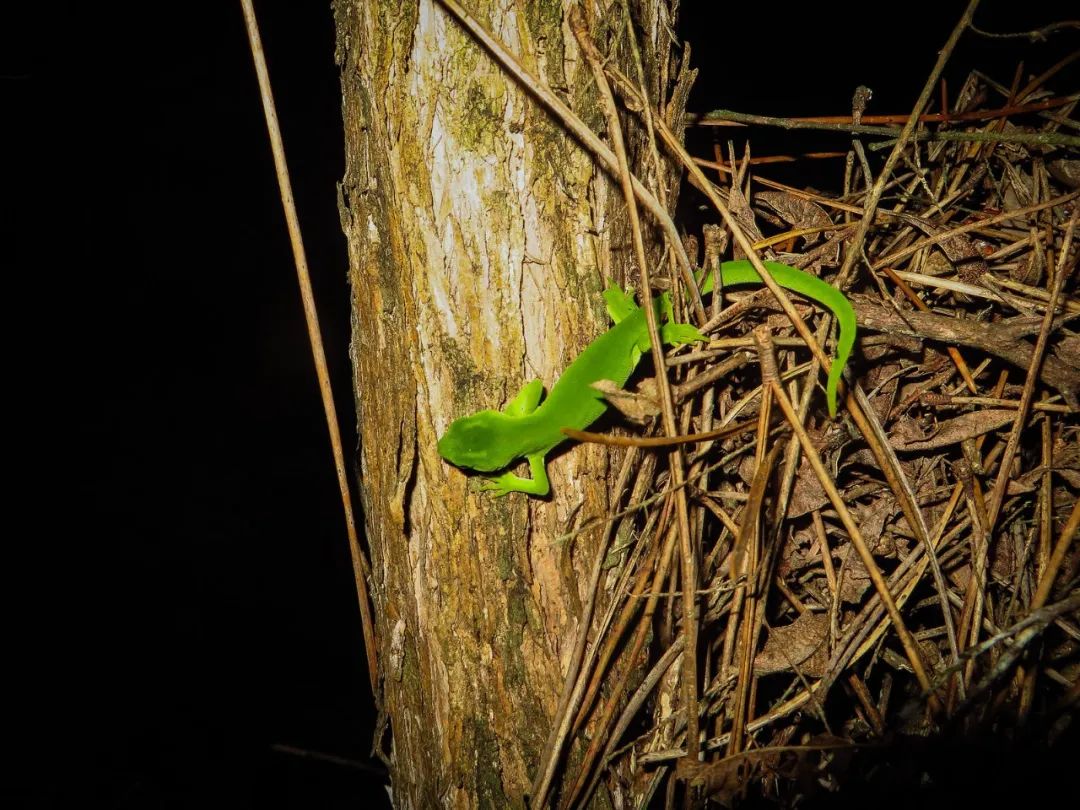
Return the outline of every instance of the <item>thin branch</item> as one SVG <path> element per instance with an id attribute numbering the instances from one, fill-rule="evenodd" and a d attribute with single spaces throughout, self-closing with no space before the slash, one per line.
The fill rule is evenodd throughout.
<path id="1" fill-rule="evenodd" d="M 914 640 L 902 617 L 885 580 L 857 525 L 827 472 L 816 449 L 798 418 L 797 412 L 778 380 L 779 373 L 771 374 L 773 395 L 795 433 L 806 457 L 845 528 L 870 577 L 873 584 L 887 611 L 918 681 L 926 694 L 932 707 L 938 702 L 932 691 L 931 683 Z M 772 356 L 767 332 L 762 329 L 754 332 L 760 343 L 759 355 L 764 363 Z"/>
<path id="2" fill-rule="evenodd" d="M 972 24 L 970 27 L 973 33 L 988 39 L 1026 39 L 1031 42 L 1044 42 L 1048 39 L 1048 35 L 1064 29 L 1080 29 L 1080 20 L 1067 20 L 1056 22 L 1040 28 L 1028 31 L 1001 33 L 985 31 Z"/>
<path id="3" fill-rule="evenodd" d="M 366 579 L 369 568 L 359 542 L 355 515 L 352 505 L 339 426 L 311 281 L 298 218 L 293 197 L 283 144 L 260 35 L 251 0 L 241 0 L 244 17 L 256 71 L 275 164 L 275 168 L 295 262 L 303 308 L 330 440 L 344 514 L 354 578 L 360 609 L 370 685 L 373 693 L 377 694 L 379 679 L 376 639 Z"/>
<path id="4" fill-rule="evenodd" d="M 876 136 L 889 139 L 885 143 L 872 144 L 867 148 L 875 150 L 893 146 L 903 134 L 903 128 L 861 124 L 758 115 L 722 109 L 707 112 L 697 123 L 707 125 L 720 121 L 775 127 L 790 130 L 808 130 L 832 132 L 843 134 Z M 923 142 L 956 142 L 1011 143 L 1035 146 L 1059 146 L 1080 147 L 1080 137 L 1059 132 L 987 131 L 965 131 L 939 130 L 911 132 L 903 143 L 914 141 Z M 1075 99 L 1069 98 L 1063 104 Z M 1014 115 L 1025 110 L 1019 109 Z M 943 120 L 951 120 L 946 115 Z"/>
<path id="5" fill-rule="evenodd" d="M 1078 211 L 1074 209 L 1061 249 L 1059 262 L 1053 288 L 1027 371 L 1018 411 L 990 498 L 987 531 L 992 532 L 1004 501 L 1006 487 L 1012 472 L 1012 463 L 1019 448 L 1021 430 L 1026 423 L 1039 374 L 1039 370 L 1044 358 L 1058 300 L 1069 276 L 1076 265 L 1076 256 L 1069 262 L 1071 245 L 1078 218 Z"/>

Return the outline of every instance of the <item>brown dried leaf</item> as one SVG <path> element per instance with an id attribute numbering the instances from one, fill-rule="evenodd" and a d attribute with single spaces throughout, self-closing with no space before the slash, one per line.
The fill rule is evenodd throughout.
<path id="1" fill-rule="evenodd" d="M 785 541 L 781 551 L 777 572 L 780 577 L 785 578 L 790 574 L 801 570 L 809 566 L 820 564 L 820 551 L 817 547 L 815 533 L 809 529 L 801 529 L 790 534 Z"/>
<path id="2" fill-rule="evenodd" d="M 1055 441 L 1052 452 L 1052 461 L 1055 473 L 1066 481 L 1074 488 L 1080 488 L 1080 444 L 1074 436 L 1069 440 L 1060 437 Z"/>
<path id="3" fill-rule="evenodd" d="M 1051 469 L 1073 487 L 1080 487 L 1080 443 L 1073 441 L 1067 441 L 1060 437 L 1055 441 L 1052 451 L 1052 464 Z M 1043 464 L 1031 469 L 1015 479 L 1010 480 L 1008 487 L 1008 494 L 1012 495 L 1030 492 L 1038 487 L 1047 469 Z"/>
<path id="4" fill-rule="evenodd" d="M 1016 549 L 1013 536 L 1009 534 L 1003 534 L 993 540 L 993 550 L 991 556 L 991 576 L 999 582 L 1010 582 L 1014 576 L 1016 563 Z"/>
<path id="5" fill-rule="evenodd" d="M 1080 336 L 1074 335 L 1062 335 L 1053 348 L 1054 355 L 1067 365 L 1076 366 L 1080 357 Z"/>
<path id="6" fill-rule="evenodd" d="M 1006 209 L 1018 208 L 1030 205 L 1033 201 L 1036 182 L 1031 173 L 1019 169 L 1017 165 L 1022 157 L 1017 154 L 1017 164 L 1011 160 L 1003 160 L 1002 167 L 1004 174 L 1003 178 L 1005 186 L 1004 200 Z M 1007 130 L 1015 131 L 1015 128 L 1007 126 Z M 1004 150 L 1008 151 L 1009 147 L 1005 145 Z"/>
<path id="7" fill-rule="evenodd" d="M 841 581 L 840 588 L 840 598 L 842 602 L 856 604 L 861 602 L 865 593 L 871 586 L 870 576 L 865 566 L 850 544 L 846 542 L 837 556 L 842 560 L 847 559 L 838 568 L 838 577 Z"/>
<path id="8" fill-rule="evenodd" d="M 760 770 L 774 768 L 780 762 L 781 753 L 770 750 L 751 751 L 712 762 L 697 762 L 688 757 L 681 757 L 676 768 L 676 775 L 698 794 L 724 806 L 733 806 L 749 783 Z"/>
<path id="9" fill-rule="evenodd" d="M 933 672 L 942 672 L 946 664 L 940 649 L 931 639 L 923 639 L 918 641 L 919 648 L 925 661 L 930 667 Z"/>
<path id="10" fill-rule="evenodd" d="M 828 498 L 812 468 L 804 455 L 800 460 L 799 467 L 788 509 L 787 515 L 789 519 L 807 514 L 813 510 L 823 508 L 829 504 Z"/>
<path id="11" fill-rule="evenodd" d="M 761 191 L 754 194 L 754 200 L 773 210 L 784 222 L 797 229 L 823 228 L 832 224 L 832 220 L 821 206 L 810 200 L 782 191 Z M 829 230 L 802 236 L 807 246 L 814 244 L 820 239 L 823 232 L 830 239 L 835 231 Z"/>
<path id="12" fill-rule="evenodd" d="M 1073 189 L 1080 188 L 1080 160 L 1057 159 L 1049 162 L 1046 166 L 1047 170 L 1051 176 L 1059 182 L 1068 187 Z"/>
<path id="13" fill-rule="evenodd" d="M 790 625 L 770 628 L 766 643 L 754 660 L 755 673 L 761 675 L 797 669 L 808 677 L 819 677 L 823 675 L 828 661 L 826 642 L 829 630 L 829 618 L 827 614 L 807 612 L 799 615 Z"/>
<path id="14" fill-rule="evenodd" d="M 1016 417 L 1016 411 L 1009 409 L 988 409 L 968 413 L 938 423 L 933 433 L 928 436 L 923 432 L 920 425 L 913 419 L 901 419 L 889 438 L 890 445 L 897 451 L 916 451 L 941 448 L 990 432 L 1012 423 Z"/>
<path id="15" fill-rule="evenodd" d="M 978 283 L 979 278 L 988 270 L 986 263 L 973 239 L 968 234 L 958 234 L 947 238 L 936 244 L 953 265 L 962 280 L 969 283 Z M 950 229 L 931 224 L 917 217 L 904 217 L 904 221 L 920 229 L 928 236 L 934 236 Z"/>
<path id="16" fill-rule="evenodd" d="M 897 400 L 901 377 L 897 374 L 901 368 L 899 362 L 880 362 L 871 367 L 863 379 L 862 383 L 866 390 L 873 393 L 870 399 L 881 421 L 886 421 L 886 417 Z"/>
<path id="17" fill-rule="evenodd" d="M 894 499 L 889 495 L 884 495 L 865 505 L 860 503 L 849 504 L 852 516 L 872 551 L 877 556 L 894 557 L 897 552 L 895 543 L 885 537 L 884 530 L 886 523 L 896 512 L 896 505 Z"/>
<path id="18" fill-rule="evenodd" d="M 902 315 L 858 296 L 851 298 L 861 329 L 882 332 L 889 335 L 928 338 L 948 344 L 968 346 L 993 354 L 1023 370 L 1030 369 L 1034 345 L 1023 339 L 1040 331 L 1042 319 L 1038 317 L 1021 316 L 992 323 L 987 323 L 967 318 L 947 317 L 933 313 L 906 311 Z M 1054 355 L 1044 355 L 1040 371 L 1040 379 L 1059 390 L 1067 402 L 1074 407 L 1080 407 L 1076 391 L 1080 391 L 1080 367 Z M 1055 323 L 1066 323 L 1075 315 L 1055 319 Z"/>

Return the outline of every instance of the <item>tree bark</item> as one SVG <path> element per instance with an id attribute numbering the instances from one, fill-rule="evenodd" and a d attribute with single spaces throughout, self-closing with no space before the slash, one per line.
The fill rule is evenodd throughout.
<path id="1" fill-rule="evenodd" d="M 341 194 L 342 224 L 348 239 L 354 323 L 352 353 L 359 430 L 361 481 L 381 670 L 381 701 L 392 729 L 380 742 L 390 758 L 394 801 L 397 807 L 523 807 L 549 731 L 580 620 L 588 573 L 597 551 L 595 530 L 566 545 L 552 541 L 578 523 L 605 513 L 615 458 L 596 446 L 576 446 L 549 459 L 550 501 L 513 494 L 500 500 L 473 490 L 470 478 L 439 458 L 435 443 L 452 419 L 482 408 L 502 408 L 527 381 L 539 376 L 548 389 L 583 347 L 609 326 L 599 293 L 608 280 L 636 279 L 621 196 L 617 184 L 437 2 L 336 0 L 337 60 L 341 68 L 347 163 Z M 595 130 L 603 130 L 603 116 L 589 70 L 566 24 L 567 1 L 471 0 L 469 11 Z M 670 87 L 673 1 L 643 0 L 630 4 L 654 110 L 662 88 L 665 117 L 679 127 L 689 79 Z M 589 22 L 599 47 L 625 74 L 636 77 L 620 2 Z M 655 177 L 639 120 L 624 115 L 634 171 L 646 181 Z M 660 183 L 673 203 L 677 174 L 666 164 Z"/>

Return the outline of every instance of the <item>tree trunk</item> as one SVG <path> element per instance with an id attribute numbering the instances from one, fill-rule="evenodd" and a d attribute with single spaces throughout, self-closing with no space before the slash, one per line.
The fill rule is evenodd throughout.
<path id="1" fill-rule="evenodd" d="M 588 573 L 597 551 L 595 530 L 568 544 L 553 541 L 582 521 L 604 514 L 616 457 L 591 444 L 549 458 L 550 501 L 514 494 L 499 500 L 473 489 L 471 479 L 439 458 L 435 442 L 453 418 L 484 408 L 502 408 L 524 383 L 539 376 L 548 389 L 575 356 L 609 325 L 599 293 L 608 280 L 636 279 L 619 186 L 438 2 L 337 0 L 335 8 L 347 155 L 340 211 L 348 240 L 354 317 L 353 352 L 364 508 L 381 671 L 381 699 L 392 729 L 380 743 L 389 753 L 396 807 L 523 807 L 547 737 L 580 621 Z M 587 64 L 565 22 L 569 1 L 470 0 L 470 12 L 591 126 L 602 132 L 603 111 Z M 672 8 L 660 0 L 629 4 L 652 101 L 679 128 L 689 77 L 671 89 Z M 615 3 L 589 25 L 599 46 L 625 74 L 637 77 L 621 3 Z M 655 177 L 639 121 L 624 115 L 633 171 L 645 180 Z M 671 203 L 677 178 L 667 165 L 661 183 Z"/>

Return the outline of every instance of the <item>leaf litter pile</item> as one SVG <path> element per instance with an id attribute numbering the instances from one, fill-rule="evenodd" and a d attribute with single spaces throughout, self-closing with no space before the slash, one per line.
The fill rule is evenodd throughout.
<path id="1" fill-rule="evenodd" d="M 859 782 L 938 780 L 941 769 L 898 775 L 905 745 L 985 736 L 1049 752 L 1067 736 L 1080 692 L 1079 506 L 1080 287 L 1076 271 L 1080 155 L 1075 88 L 1060 88 L 1068 60 L 1037 77 L 1018 75 L 1008 87 L 975 70 L 952 100 L 942 95 L 916 120 L 856 132 L 866 99 L 856 93 L 840 194 L 825 195 L 770 182 L 767 167 L 729 149 L 684 163 L 695 186 L 708 194 L 723 218 L 683 244 L 691 262 L 706 269 L 723 259 L 745 257 L 748 242 L 763 257 L 804 269 L 843 289 L 855 308 L 859 331 L 837 420 L 825 415 L 820 365 L 768 290 L 726 292 L 707 313 L 711 343 L 667 352 L 669 391 L 606 393 L 627 418 L 647 421 L 662 411 L 655 400 L 671 397 L 679 436 L 719 431 L 714 439 L 644 451 L 632 438 L 615 497 L 624 508 L 603 532 L 607 551 L 596 568 L 590 599 L 601 603 L 594 646 L 569 679 L 532 795 L 535 805 L 588 803 L 606 778 L 622 781 L 644 806 L 675 806 L 689 790 L 693 800 L 732 804 L 748 798 L 788 807 Z M 831 359 L 828 313 L 793 294 L 791 302 Z M 690 320 L 699 305 L 681 281 L 674 285 L 679 320 Z"/>

